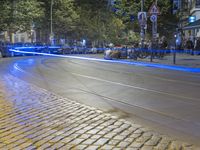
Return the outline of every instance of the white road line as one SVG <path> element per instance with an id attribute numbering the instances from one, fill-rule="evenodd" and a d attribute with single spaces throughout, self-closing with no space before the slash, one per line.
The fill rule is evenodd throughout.
<path id="1" fill-rule="evenodd" d="M 117 85 L 126 87 L 131 88 L 132 88 L 145 91 L 156 93 L 164 95 L 172 96 L 174 97 L 188 99 L 195 100 L 195 101 L 198 99 L 183 96 L 175 95 L 177 94 L 172 94 L 164 92 L 154 90 L 140 87 L 136 86 L 134 86 L 118 82 L 111 81 L 95 77 L 91 76 L 84 75 L 76 73 L 70 73 L 72 74 L 76 76 L 77 76 L 81 77 L 95 80 L 104 82 Z"/>

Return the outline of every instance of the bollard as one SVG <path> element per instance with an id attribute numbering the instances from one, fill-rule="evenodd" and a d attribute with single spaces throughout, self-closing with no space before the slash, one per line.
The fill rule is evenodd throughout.
<path id="1" fill-rule="evenodd" d="M 173 53 L 173 64 L 176 64 L 176 50 L 174 50 Z"/>
<path id="2" fill-rule="evenodd" d="M 153 62 L 153 50 L 151 48 L 151 51 L 150 56 L 151 54 L 150 58 L 150 62 Z"/>

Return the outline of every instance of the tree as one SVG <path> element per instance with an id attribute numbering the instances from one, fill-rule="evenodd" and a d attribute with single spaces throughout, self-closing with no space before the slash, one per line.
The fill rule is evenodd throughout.
<path id="1" fill-rule="evenodd" d="M 115 43 L 120 39 L 120 35 L 123 29 L 124 29 L 124 25 L 120 18 L 117 18 L 108 8 L 108 4 L 107 0 L 76 0 L 76 4 L 77 10 L 80 15 L 80 19 L 77 28 L 78 34 L 79 32 L 79 37 L 90 39 L 94 44 L 99 45 L 104 45 L 109 42 Z"/>
<path id="2" fill-rule="evenodd" d="M 70 37 L 74 35 L 74 33 L 76 30 L 77 23 L 79 19 L 79 16 L 76 11 L 74 4 L 74 0 L 53 0 L 52 14 L 53 22 L 53 32 L 55 39 Z M 38 25 L 38 34 L 40 34 L 40 41 L 42 41 L 46 43 L 49 42 L 50 30 L 50 22 L 51 22 L 50 18 L 51 11 L 50 13 L 51 5 L 51 0 L 37 0 L 43 3 L 41 5 L 44 10 L 44 16 L 41 22 L 39 27 Z"/>
<path id="3" fill-rule="evenodd" d="M 2 1 L 0 7 L 0 17 L 1 15 L 0 20 L 0 31 L 5 31 L 7 27 L 7 22 L 9 21 L 9 17 L 8 17 L 11 11 L 11 9 L 8 1 Z"/>
<path id="4" fill-rule="evenodd" d="M 139 27 L 140 29 L 137 19 L 137 14 L 140 10 L 141 12 L 141 0 L 116 0 L 114 6 L 111 8 L 113 9 L 115 14 L 120 18 L 121 18 L 126 25 L 126 29 L 127 29 L 126 33 L 130 32 L 128 31 L 131 30 L 132 30 L 136 32 L 140 32 Z M 158 0 L 158 6 L 160 9 L 160 14 L 158 17 L 158 30 L 161 34 L 166 35 L 171 35 L 168 33 L 172 33 L 175 29 L 174 23 L 175 24 L 177 23 L 177 19 L 176 16 L 171 13 L 172 5 L 171 0 L 167 0 L 161 1 Z M 154 3 L 154 0 L 145 0 L 144 7 L 144 11 L 148 12 L 148 11 L 153 3 Z M 148 18 L 148 32 L 151 33 L 151 27 L 152 23 L 151 23 Z M 131 16 L 133 16 L 135 22 L 131 23 Z M 147 14 L 149 19 L 150 15 L 150 14 Z"/>
<path id="5" fill-rule="evenodd" d="M 36 0 L 22 0 L 24 1 L 16 0 L 4 0 L 1 5 L 0 8 L 1 19 L 0 20 L 0 30 L 3 31 L 8 31 L 8 32 L 10 36 L 10 41 L 12 41 L 12 34 L 18 31 L 25 32 L 25 31 L 30 32 L 32 23 L 36 22 L 40 19 L 43 14 L 43 11 L 41 7 L 40 8 L 40 3 Z"/>
<path id="6" fill-rule="evenodd" d="M 54 30 L 56 34 L 61 35 L 67 35 L 67 34 L 72 36 L 73 32 L 75 32 L 76 28 L 79 18 L 79 14 L 76 12 L 74 4 L 74 0 L 67 0 L 69 1 L 63 0 L 56 0 L 54 4 Z"/>

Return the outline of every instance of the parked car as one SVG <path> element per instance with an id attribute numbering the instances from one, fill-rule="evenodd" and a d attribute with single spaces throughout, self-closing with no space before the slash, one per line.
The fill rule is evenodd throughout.
<path id="1" fill-rule="evenodd" d="M 73 49 L 72 47 L 68 46 L 62 46 L 63 55 L 64 54 L 71 54 Z"/>
<path id="2" fill-rule="evenodd" d="M 13 48 L 18 47 L 22 44 L 20 43 L 21 44 L 17 43 L 13 44 L 8 42 L 1 42 L 0 46 L 0 50 L 2 57 L 9 57 L 18 56 L 22 56 L 22 54 L 10 51 L 10 49 L 15 49 Z"/>
<path id="3" fill-rule="evenodd" d="M 13 47 L 12 46 L 10 43 L 2 42 L 0 42 L 0 48 L 1 56 L 4 57 L 10 57 L 11 55 L 10 51 L 8 50 Z"/>
<path id="4" fill-rule="evenodd" d="M 49 46 L 48 48 L 48 52 L 52 54 L 63 54 L 63 50 L 61 46 Z"/>
<path id="5" fill-rule="evenodd" d="M 89 48 L 85 48 L 85 53 L 90 54 L 96 54 L 97 52 L 97 48 L 93 47 Z"/>

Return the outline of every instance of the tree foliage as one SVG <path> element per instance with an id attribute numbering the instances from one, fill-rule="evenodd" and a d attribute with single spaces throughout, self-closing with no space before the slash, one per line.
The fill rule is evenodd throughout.
<path id="1" fill-rule="evenodd" d="M 75 10 L 75 9 L 74 5 L 73 0 L 58 0 L 54 2 L 54 16 L 53 14 L 54 20 L 54 26 L 56 31 L 55 32 L 59 34 L 67 34 L 71 32 L 73 32 L 76 27 L 76 25 L 79 19 L 79 15 Z"/>
<path id="2" fill-rule="evenodd" d="M 108 4 L 108 0 L 53 0 L 53 31 L 56 37 L 64 37 L 69 39 L 73 39 L 80 40 L 84 38 L 101 44 L 110 42 L 115 43 L 124 43 L 139 40 L 138 36 L 140 29 L 137 19 L 137 14 L 140 10 L 141 0 L 115 0 L 114 5 L 110 6 Z M 36 30 L 40 31 L 41 35 L 45 41 L 47 41 L 50 33 L 50 16 L 51 0 L 2 0 L 0 7 L 0 31 L 7 31 L 11 32 L 22 31 L 30 31 L 32 25 L 34 24 Z M 161 1 L 159 0 L 158 3 L 161 13 L 158 18 L 158 30 L 163 34 L 167 34 L 166 31 L 168 32 L 175 28 L 176 22 L 176 18 L 171 13 L 171 0 L 167 0 Z M 148 11 L 154 0 L 145 0 L 144 11 Z M 152 22 L 148 21 L 148 32 L 151 33 L 151 23 Z"/>
<path id="3" fill-rule="evenodd" d="M 140 27 L 138 23 L 137 16 L 138 12 L 141 11 L 141 0 L 116 0 L 114 5 L 113 8 L 116 15 L 123 20 L 126 25 L 127 28 L 125 29 L 130 30 L 130 29 L 136 31 L 134 32 L 139 32 L 139 30 L 138 30 Z M 175 30 L 175 26 L 177 22 L 177 20 L 176 16 L 171 13 L 172 11 L 172 5 L 171 0 L 164 0 L 162 1 L 158 0 L 158 2 L 157 4 L 160 11 L 160 15 L 158 15 L 158 30 L 161 34 L 168 35 L 169 35 L 170 30 L 172 33 L 174 28 Z M 150 33 L 151 32 L 152 24 L 150 21 L 150 14 L 148 14 L 148 12 L 152 4 L 156 2 L 153 0 L 145 0 L 144 2 L 144 6 L 143 11 L 147 12 L 148 23 L 147 21 L 148 30 L 146 30 Z M 134 23 L 131 23 L 131 16 L 135 17 L 134 18 Z"/>
<path id="4" fill-rule="evenodd" d="M 0 19 L 1 24 L 0 29 L 3 30 L 8 30 L 13 32 L 20 31 L 26 31 L 30 30 L 30 27 L 32 23 L 37 21 L 43 14 L 43 10 L 42 7 L 40 7 L 41 4 L 36 0 L 25 0 L 21 1 L 21 0 L 16 1 L 12 0 L 6 0 L 4 1 L 3 1 L 0 7 L 1 21 Z"/>
<path id="5" fill-rule="evenodd" d="M 121 33 L 124 28 L 123 21 L 122 23 L 121 19 L 115 17 L 108 7 L 107 2 L 106 0 L 93 0 L 91 3 L 91 0 L 84 0 L 84 2 L 77 0 L 76 3 L 78 7 L 78 11 L 80 15 L 80 21 L 78 26 L 78 30 L 80 34 L 80 36 L 91 39 L 96 42 L 102 44 L 108 42 L 116 42 L 119 38 L 120 33 Z"/>

